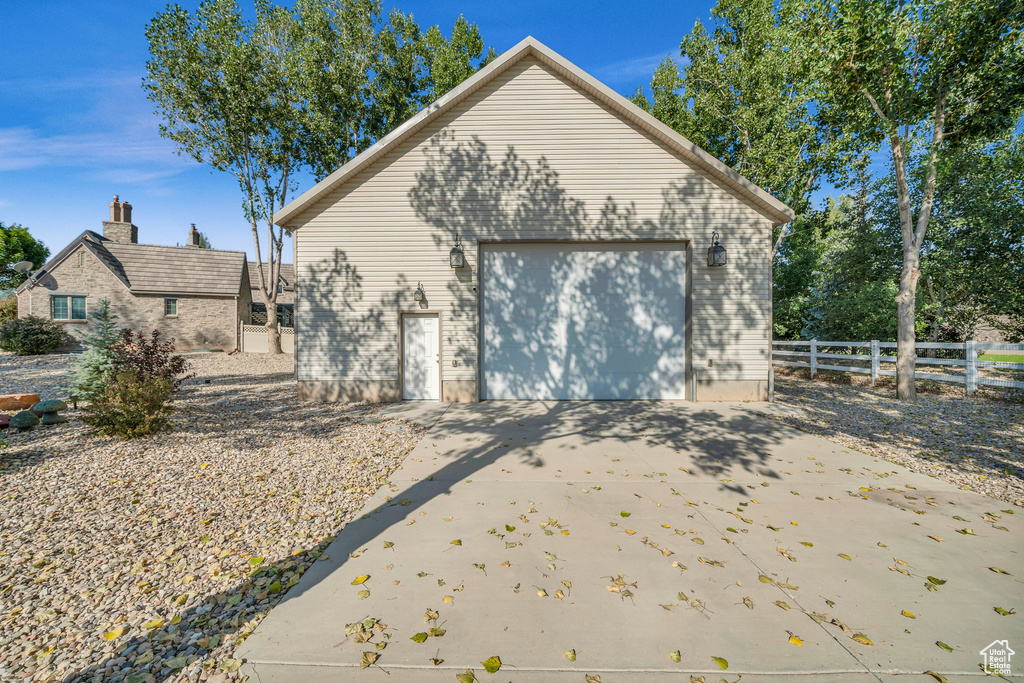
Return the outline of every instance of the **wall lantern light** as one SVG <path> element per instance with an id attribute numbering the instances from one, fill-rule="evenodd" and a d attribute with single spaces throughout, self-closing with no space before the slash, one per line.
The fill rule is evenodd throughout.
<path id="1" fill-rule="evenodd" d="M 465 255 L 463 250 L 461 241 L 458 234 L 456 234 L 456 240 L 455 245 L 450 252 L 450 267 L 456 269 L 465 267 Z"/>
<path id="2" fill-rule="evenodd" d="M 707 253 L 707 263 L 709 267 L 716 267 L 725 265 L 727 260 L 726 249 L 719 244 L 719 236 L 717 232 L 713 232 L 713 246 L 708 248 Z"/>
<path id="3" fill-rule="evenodd" d="M 414 293 L 414 300 L 417 302 L 421 302 L 425 301 L 425 294 L 422 283 L 418 283 L 417 288 Z"/>

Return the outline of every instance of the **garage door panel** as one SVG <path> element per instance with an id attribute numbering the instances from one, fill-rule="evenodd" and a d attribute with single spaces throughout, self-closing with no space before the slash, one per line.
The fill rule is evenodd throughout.
<path id="1" fill-rule="evenodd" d="M 483 252 L 484 365 L 483 398 L 594 398 L 618 399 L 641 398 L 682 398 L 685 387 L 684 307 L 685 303 L 685 251 L 682 246 L 650 245 L 485 245 Z"/>

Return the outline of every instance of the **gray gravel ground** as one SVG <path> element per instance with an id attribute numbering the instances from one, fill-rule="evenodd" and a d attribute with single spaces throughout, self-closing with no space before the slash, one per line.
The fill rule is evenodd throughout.
<path id="1" fill-rule="evenodd" d="M 917 403 L 910 404 L 896 400 L 894 386 L 857 386 L 818 379 L 812 381 L 801 375 L 776 375 L 776 404 L 792 409 L 785 414 L 768 415 L 772 420 L 819 435 L 862 452 L 878 456 L 916 471 L 948 481 L 964 489 L 978 492 L 1020 506 L 1024 506 L 1024 402 L 1003 400 L 995 393 L 966 398 L 961 387 L 934 387 L 926 393 L 919 390 Z"/>
<path id="2" fill-rule="evenodd" d="M 238 678 L 233 652 L 332 539 L 383 483 L 426 430 L 378 415 L 382 405 L 298 403 L 294 397 L 292 358 L 252 354 L 228 355 L 190 353 L 198 377 L 188 382 L 175 400 L 174 431 L 150 438 L 125 441 L 90 435 L 71 409 L 69 423 L 18 434 L 0 433 L 8 446 L 0 450 L 0 681 L 223 681 Z M 67 354 L 25 359 L 0 353 L 0 392 L 33 391 L 45 398 L 66 397 Z"/>

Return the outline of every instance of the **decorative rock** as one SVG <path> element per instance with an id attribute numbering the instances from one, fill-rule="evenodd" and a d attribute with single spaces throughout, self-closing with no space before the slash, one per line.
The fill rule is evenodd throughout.
<path id="1" fill-rule="evenodd" d="M 11 410 L 24 410 L 29 408 L 40 401 L 39 394 L 9 394 L 5 395 L 0 395 L 0 411 Z"/>
<path id="2" fill-rule="evenodd" d="M 40 425 L 53 425 L 63 423 L 67 421 L 66 417 L 55 412 L 51 412 L 45 413 L 40 417 Z"/>
<path id="3" fill-rule="evenodd" d="M 8 427 L 11 416 L 6 414 L 0 414 L 0 429 L 4 429 Z"/>
<path id="4" fill-rule="evenodd" d="M 16 414 L 10 419 L 9 426 L 12 428 L 16 428 L 24 430 L 30 429 L 39 424 L 39 417 L 29 410 L 22 410 Z"/>
<path id="5" fill-rule="evenodd" d="M 58 399 L 38 401 L 31 407 L 31 411 L 40 416 L 55 413 L 67 409 L 67 403 Z"/>

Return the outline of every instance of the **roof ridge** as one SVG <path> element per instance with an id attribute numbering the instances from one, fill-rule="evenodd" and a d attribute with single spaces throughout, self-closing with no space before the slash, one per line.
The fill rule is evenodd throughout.
<path id="1" fill-rule="evenodd" d="M 641 129 L 643 133 L 666 144 L 690 163 L 702 169 L 731 192 L 779 225 L 792 219 L 794 214 L 788 206 L 662 122 L 531 36 L 527 36 L 512 48 L 465 80 L 450 91 L 422 109 L 372 145 L 275 213 L 273 222 L 285 228 L 288 221 L 369 166 L 394 145 L 408 138 L 471 95 L 526 56 L 534 55 L 549 68 L 568 78 L 575 86 L 597 98 L 612 109 L 615 114 Z"/>

